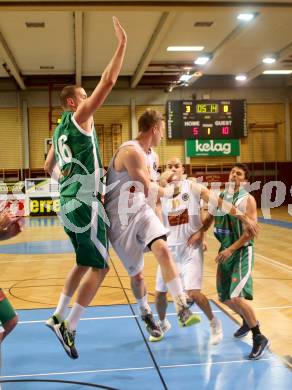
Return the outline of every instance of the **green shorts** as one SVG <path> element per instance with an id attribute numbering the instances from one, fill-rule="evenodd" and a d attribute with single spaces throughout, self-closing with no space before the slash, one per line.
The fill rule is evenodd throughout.
<path id="1" fill-rule="evenodd" d="M 103 217 L 103 205 L 99 202 L 93 202 L 91 207 L 83 203 L 80 205 L 79 201 L 73 198 L 65 199 L 61 197 L 61 218 L 64 225 L 64 229 L 72 242 L 76 255 L 76 261 L 78 265 L 87 266 L 103 269 L 108 267 L 108 242 L 105 222 Z"/>
<path id="2" fill-rule="evenodd" d="M 251 275 L 254 263 L 254 251 L 253 246 L 247 246 L 238 250 L 224 263 L 218 265 L 217 272 L 217 289 L 219 300 L 223 302 L 235 297 L 242 297 L 249 300 L 253 300 L 253 283 Z"/>
<path id="3" fill-rule="evenodd" d="M 16 315 L 16 313 L 13 308 L 9 301 L 6 297 L 2 289 L 0 289 L 0 326 L 3 325 L 14 318 Z"/>

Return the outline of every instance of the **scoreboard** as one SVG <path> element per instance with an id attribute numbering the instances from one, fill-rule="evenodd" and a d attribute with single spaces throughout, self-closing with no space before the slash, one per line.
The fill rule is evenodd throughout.
<path id="1" fill-rule="evenodd" d="M 166 111 L 167 117 L 167 138 L 172 139 L 236 139 L 247 136 L 246 107 L 246 100 L 190 100 L 186 101 L 178 100 L 167 101 L 167 107 Z"/>

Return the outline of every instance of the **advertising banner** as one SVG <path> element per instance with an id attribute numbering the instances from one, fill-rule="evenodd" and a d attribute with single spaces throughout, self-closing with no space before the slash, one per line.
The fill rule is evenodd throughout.
<path id="1" fill-rule="evenodd" d="M 238 139 L 217 139 L 207 140 L 198 139 L 194 140 L 186 140 L 186 145 L 187 157 L 208 156 L 240 156 L 240 144 Z"/>

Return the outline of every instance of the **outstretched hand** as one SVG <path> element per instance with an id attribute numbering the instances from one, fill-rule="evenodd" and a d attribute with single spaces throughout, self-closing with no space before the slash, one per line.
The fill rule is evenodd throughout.
<path id="1" fill-rule="evenodd" d="M 162 187 L 164 187 L 176 179 L 176 173 L 173 172 L 169 170 L 165 170 L 160 176 L 159 181 L 159 185 Z"/>
<path id="2" fill-rule="evenodd" d="M 0 231 L 6 230 L 6 229 L 18 219 L 18 217 L 14 216 L 9 209 L 4 209 L 0 214 Z"/>
<path id="3" fill-rule="evenodd" d="M 121 44 L 126 44 L 127 42 L 127 36 L 125 31 L 122 27 L 117 17 L 113 16 L 113 22 L 116 35 L 118 39 Z"/>
<path id="4" fill-rule="evenodd" d="M 15 236 L 20 233 L 23 229 L 23 218 L 18 216 L 13 215 L 9 209 L 4 209 L 0 214 L 0 240 L 4 240 Z"/>

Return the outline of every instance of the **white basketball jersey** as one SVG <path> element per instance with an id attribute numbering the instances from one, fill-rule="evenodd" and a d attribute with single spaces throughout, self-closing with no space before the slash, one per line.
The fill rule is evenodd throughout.
<path id="1" fill-rule="evenodd" d="M 181 190 L 178 196 L 171 198 L 162 198 L 161 200 L 163 220 L 164 225 L 171 231 L 167 239 L 168 245 L 172 246 L 186 244 L 192 234 L 200 229 L 202 225 L 200 213 L 200 193 L 197 194 L 192 191 L 191 186 L 192 182 L 187 179 L 181 181 Z"/>
<path id="2" fill-rule="evenodd" d="M 146 160 L 147 167 L 149 172 L 151 181 L 155 181 L 154 182 L 158 181 L 159 177 L 159 173 L 157 171 L 158 167 L 157 166 L 157 156 L 155 151 L 151 148 L 150 148 L 148 152 L 145 152 Z"/>
<path id="3" fill-rule="evenodd" d="M 105 208 L 111 223 L 111 232 L 113 237 L 117 238 L 123 228 L 128 225 L 129 221 L 134 218 L 138 211 L 147 205 L 147 200 L 144 193 L 144 189 L 143 185 L 133 187 L 134 182 L 129 175 L 127 169 L 119 172 L 114 169 L 114 162 L 117 152 L 124 147 L 131 146 L 135 147 L 137 151 L 142 153 L 145 159 L 145 163 L 148 169 L 150 175 L 153 179 L 157 173 L 155 169 L 156 165 L 154 165 L 155 159 L 155 153 L 151 148 L 147 154 L 136 139 L 126 142 L 121 145 L 113 157 L 109 165 L 107 173 L 107 192 L 105 196 Z"/>

